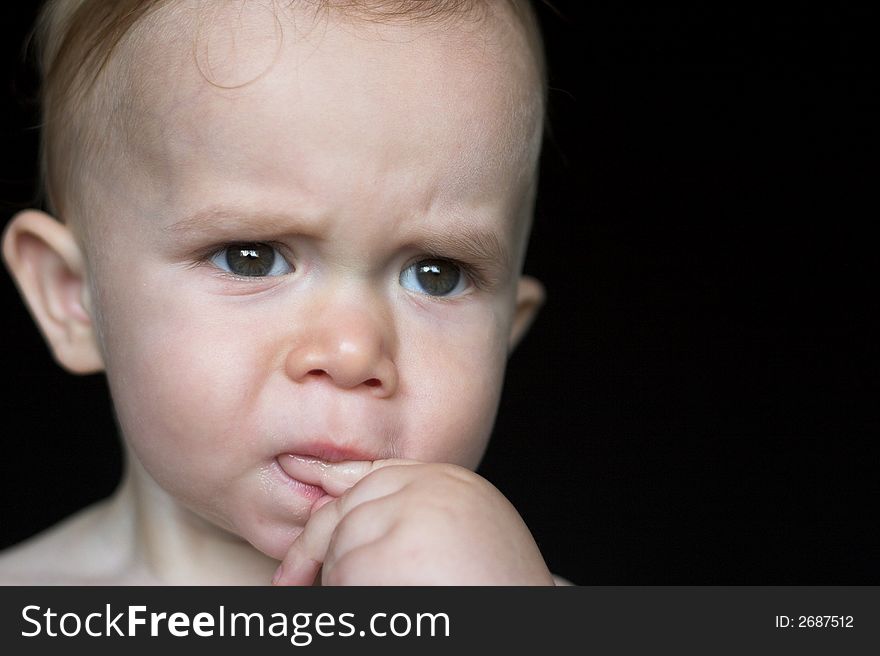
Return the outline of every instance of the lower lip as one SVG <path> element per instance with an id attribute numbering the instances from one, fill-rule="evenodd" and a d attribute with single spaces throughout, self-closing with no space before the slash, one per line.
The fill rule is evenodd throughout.
<path id="1" fill-rule="evenodd" d="M 306 483 L 292 477 L 284 471 L 276 459 L 273 464 L 273 468 L 283 479 L 285 485 L 299 494 L 313 501 L 319 499 L 327 494 L 322 487 Z"/>

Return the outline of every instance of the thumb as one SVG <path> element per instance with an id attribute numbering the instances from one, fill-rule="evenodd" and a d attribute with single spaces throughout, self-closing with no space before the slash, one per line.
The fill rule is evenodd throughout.
<path id="1" fill-rule="evenodd" d="M 345 493 L 371 472 L 388 466 L 422 464 L 415 460 L 392 459 L 369 461 L 351 461 L 329 462 L 318 459 L 295 455 L 287 455 L 279 458 L 279 463 L 288 475 L 302 482 L 319 486 L 327 493 L 315 502 L 311 515 L 303 530 L 291 546 L 274 576 L 272 583 L 276 585 L 306 586 L 313 584 L 324 561 L 332 538 L 337 526 L 342 519 L 361 500 L 353 500 Z"/>

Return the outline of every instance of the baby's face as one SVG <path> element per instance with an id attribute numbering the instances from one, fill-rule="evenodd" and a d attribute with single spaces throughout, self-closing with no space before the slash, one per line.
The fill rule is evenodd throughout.
<path id="1" fill-rule="evenodd" d="M 140 45 L 141 64 L 122 161 L 96 175 L 96 210 L 82 234 L 91 271 L 96 325 L 119 421 L 128 444 L 158 484 L 189 509 L 244 538 L 278 559 L 307 519 L 316 491 L 289 478 L 277 463 L 286 453 L 336 460 L 399 457 L 477 466 L 490 436 L 511 339 L 540 117 L 522 110 L 538 94 L 530 57 L 498 19 L 456 27 L 418 24 L 390 26 L 299 18 L 250 9 L 236 16 L 235 48 L 230 47 L 228 15 L 201 29 L 194 66 L 191 31 Z"/>

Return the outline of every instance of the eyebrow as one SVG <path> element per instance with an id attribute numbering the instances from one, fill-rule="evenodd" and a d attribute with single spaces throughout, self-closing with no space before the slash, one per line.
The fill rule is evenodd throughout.
<path id="1" fill-rule="evenodd" d="M 305 221 L 295 216 L 269 212 L 260 212 L 237 210 L 224 207 L 209 207 L 198 211 L 164 227 L 165 231 L 176 236 L 184 236 L 201 232 L 240 233 L 246 228 L 250 228 L 255 232 L 275 233 L 288 232 L 298 232 L 305 228 Z"/>
<path id="2" fill-rule="evenodd" d="M 165 231 L 177 237 L 182 237 L 207 232 L 220 238 L 238 239 L 252 237 L 256 235 L 303 234 L 308 236 L 314 233 L 314 223 L 293 215 L 270 212 L 259 212 L 232 209 L 225 207 L 207 207 L 164 227 Z M 434 257 L 466 258 L 474 266 L 508 269 L 511 263 L 509 254 L 504 244 L 494 232 L 471 227 L 453 227 L 453 231 L 445 232 L 432 231 L 416 232 L 407 242 Z"/>
<path id="3" fill-rule="evenodd" d="M 430 233 L 420 236 L 417 244 L 432 255 L 449 257 L 453 254 L 464 258 L 476 266 L 501 267 L 504 271 L 510 267 L 510 259 L 506 248 L 495 233 L 472 228 L 464 228 L 451 233 Z"/>

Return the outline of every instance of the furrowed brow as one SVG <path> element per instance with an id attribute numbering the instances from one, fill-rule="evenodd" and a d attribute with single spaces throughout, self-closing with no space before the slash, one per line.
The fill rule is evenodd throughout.
<path id="1" fill-rule="evenodd" d="M 208 233 L 217 239 L 230 238 L 240 239 L 255 235 L 308 234 L 316 228 L 313 224 L 297 216 L 268 212 L 241 211 L 225 207 L 209 207 L 177 220 L 164 228 L 165 233 L 181 238 Z M 473 228 L 451 229 L 447 232 L 430 232 L 415 236 L 414 244 L 432 256 L 462 259 L 477 267 L 499 271 L 507 271 L 511 265 L 510 256 L 505 246 L 495 233 Z"/>

